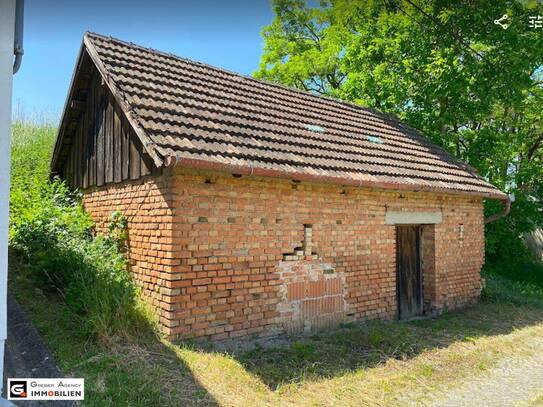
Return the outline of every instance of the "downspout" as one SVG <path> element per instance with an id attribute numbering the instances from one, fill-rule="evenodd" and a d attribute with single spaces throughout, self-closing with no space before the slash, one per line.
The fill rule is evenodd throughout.
<path id="1" fill-rule="evenodd" d="M 166 157 L 164 161 L 164 167 L 169 168 L 175 168 L 181 159 L 178 155 L 170 155 Z"/>
<path id="2" fill-rule="evenodd" d="M 8 257 L 9 203 L 10 185 L 10 176 L 12 93 L 13 75 L 21 64 L 22 50 L 22 9 L 23 11 L 22 0 L 1 0 L 0 5 L 0 395 L 3 389 L 4 379 L 4 351 L 7 334 L 7 291 Z M 0 397 L 0 406 L 11 406 L 14 404 Z M 15 32 L 18 32 L 17 43 L 15 37 Z M 19 13 L 16 19 L 16 9 Z"/>
<path id="3" fill-rule="evenodd" d="M 21 65 L 24 52 L 23 44 L 24 12 L 24 0 L 16 0 L 15 19 L 14 44 L 14 52 L 15 58 L 13 66 L 13 74 L 17 73 Z"/>
<path id="4" fill-rule="evenodd" d="M 512 200 L 510 198 L 507 198 L 500 201 L 504 204 L 504 207 L 502 211 L 498 213 L 485 218 L 484 223 L 487 224 L 493 222 L 502 218 L 506 216 L 510 213 L 511 205 Z"/>

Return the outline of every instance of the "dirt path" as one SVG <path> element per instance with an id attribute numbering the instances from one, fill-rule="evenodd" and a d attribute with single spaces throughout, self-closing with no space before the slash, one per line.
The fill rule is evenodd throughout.
<path id="1" fill-rule="evenodd" d="M 543 395 L 543 338 L 534 338 L 533 342 L 530 347 L 533 352 L 531 356 L 507 358 L 503 360 L 494 368 L 478 377 L 472 377 L 451 389 L 434 400 L 432 405 L 436 407 L 483 406 L 490 406 L 494 407 L 503 406 L 534 405 L 530 401 Z"/>

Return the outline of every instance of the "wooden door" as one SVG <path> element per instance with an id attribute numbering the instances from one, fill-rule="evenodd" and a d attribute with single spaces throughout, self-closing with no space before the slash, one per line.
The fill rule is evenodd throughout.
<path id="1" fill-rule="evenodd" d="M 412 225 L 404 226 L 396 226 L 397 264 L 397 295 L 399 315 L 399 319 L 406 319 L 422 315 L 422 278 L 420 256 L 421 227 Z"/>

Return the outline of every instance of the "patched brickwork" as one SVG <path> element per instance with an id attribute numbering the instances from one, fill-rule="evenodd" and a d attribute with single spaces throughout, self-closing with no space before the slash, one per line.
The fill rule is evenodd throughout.
<path id="1" fill-rule="evenodd" d="M 276 268 L 280 283 L 280 301 L 277 308 L 279 315 L 275 321 L 288 332 L 308 332 L 337 325 L 344 320 L 346 311 L 345 288 L 346 283 L 343 273 L 336 273 L 332 265 L 322 261 L 315 256 L 292 261 L 280 261 Z"/>
<path id="2" fill-rule="evenodd" d="M 226 173 L 200 171 L 176 168 L 171 177 L 96 190 L 86 195 L 85 205 L 102 228 L 111 210 L 118 209 L 134 214 L 130 227 L 130 256 L 135 276 L 162 311 L 161 318 L 165 332 L 173 338 L 206 336 L 216 339 L 254 334 L 263 335 L 320 324 L 318 315 L 330 314 L 330 318 L 323 318 L 323 326 L 346 320 L 377 318 L 392 319 L 397 315 L 396 294 L 395 225 L 384 225 L 386 211 L 441 211 L 443 222 L 422 229 L 430 238 L 422 250 L 434 252 L 424 263 L 432 266 L 425 273 L 425 299 L 432 310 L 450 309 L 477 300 L 481 286 L 479 273 L 484 258 L 483 210 L 481 198 L 460 195 L 385 191 L 325 184 L 295 183 L 285 180 L 233 176 Z M 311 225 L 310 250 L 303 250 L 308 241 L 306 225 Z M 155 192 L 146 198 L 149 187 Z"/>

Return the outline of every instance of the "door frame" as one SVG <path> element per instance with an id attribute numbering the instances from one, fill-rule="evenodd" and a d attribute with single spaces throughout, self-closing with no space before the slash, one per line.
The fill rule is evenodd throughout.
<path id="1" fill-rule="evenodd" d="M 400 320 L 404 320 L 423 316 L 424 312 L 424 303 L 423 280 L 422 255 L 422 238 L 423 224 L 397 224 L 395 227 L 395 238 L 396 260 L 396 292 L 397 318 Z M 418 279 L 418 298 L 419 314 L 405 318 L 402 318 L 400 295 L 401 289 L 401 283 L 399 265 L 398 234 L 398 229 L 402 227 L 412 227 L 416 228 L 416 253 L 417 259 L 416 259 Z"/>

